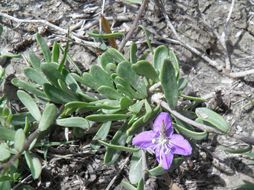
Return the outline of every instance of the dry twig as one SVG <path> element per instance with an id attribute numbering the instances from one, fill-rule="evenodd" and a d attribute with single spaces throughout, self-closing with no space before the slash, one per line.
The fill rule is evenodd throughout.
<path id="1" fill-rule="evenodd" d="M 119 51 L 122 51 L 125 45 L 128 41 L 137 27 L 139 19 L 140 19 L 149 1 L 150 0 L 143 0 L 142 5 L 141 5 L 137 15 L 133 23 L 133 24 L 130 29 L 126 36 L 122 41 L 119 46 Z"/>
<path id="2" fill-rule="evenodd" d="M 221 72 L 227 76 L 233 78 L 239 78 L 254 74 L 254 69 L 246 70 L 248 71 L 232 72 L 228 70 L 226 70 L 230 67 L 229 65 L 225 68 L 217 62 L 208 57 L 205 53 L 203 53 L 192 46 L 183 40 L 183 39 L 177 32 L 175 28 L 171 22 L 161 1 L 162 0 L 155 0 L 157 5 L 158 5 L 161 10 L 166 21 L 167 25 L 173 33 L 176 39 L 173 42 L 181 45 L 192 52 L 200 57 L 204 60 L 211 66 L 215 68 L 220 72 Z M 229 19 L 231 16 L 234 4 L 234 0 L 231 5 L 231 6 L 228 17 L 226 23 L 226 25 L 228 25 Z M 220 39 L 221 39 L 218 34 L 214 31 L 219 40 Z M 226 47 L 224 42 L 220 42 L 225 45 L 222 46 Z"/>
<path id="3" fill-rule="evenodd" d="M 36 20 L 30 19 L 22 19 L 11 16 L 5 13 L 0 12 L 0 16 L 16 22 L 19 23 L 29 23 L 42 24 L 52 28 L 64 34 L 68 34 L 68 30 L 55 25 L 45 20 L 40 20 L 34 19 Z M 95 48 L 99 48 L 100 44 L 101 43 L 86 41 L 82 39 L 82 36 L 80 36 L 76 33 L 71 31 L 69 37 L 74 40 L 74 41 L 78 43 L 86 46 Z"/>

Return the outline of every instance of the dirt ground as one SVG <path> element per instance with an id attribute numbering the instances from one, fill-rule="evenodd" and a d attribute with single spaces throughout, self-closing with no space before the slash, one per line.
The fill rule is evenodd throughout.
<path id="1" fill-rule="evenodd" d="M 205 96 L 217 92 L 217 96 L 209 101 L 208 106 L 220 112 L 226 119 L 231 127 L 230 133 L 254 139 L 254 74 L 238 79 L 232 79 L 208 65 L 205 61 L 180 45 L 173 43 L 174 36 L 154 1 L 150 1 L 149 5 L 139 23 L 146 27 L 151 34 L 153 47 L 164 44 L 175 50 L 180 62 L 182 73 L 189 81 L 186 94 L 194 94 Z M 236 146 L 240 143 L 224 137 L 218 138 L 214 136 L 204 141 L 201 146 L 206 148 L 195 152 L 190 159 L 193 168 L 188 168 L 185 161 L 175 172 L 171 173 L 169 179 L 164 177 L 150 178 L 146 185 L 146 189 L 169 189 L 170 179 L 173 190 L 182 189 L 190 190 L 203 189 L 233 189 L 245 181 L 254 182 L 254 168 L 253 161 L 236 154 L 231 154 L 223 151 L 220 145 L 229 143 Z M 23 182 L 32 185 L 38 189 L 60 189 L 64 190 L 71 189 L 105 189 L 114 176 L 119 176 L 110 189 L 122 189 L 118 186 L 123 178 L 129 178 L 126 167 L 118 174 L 119 168 L 124 161 L 124 155 L 117 165 L 111 166 L 105 166 L 102 161 L 104 152 L 103 148 L 98 154 L 92 154 L 84 138 L 69 145 L 63 145 L 49 149 L 47 161 L 45 161 L 41 179 L 35 182 L 29 177 Z M 221 0 L 177 0 L 171 1 L 165 0 L 165 8 L 173 24 L 180 35 L 184 36 L 184 40 L 211 58 L 223 65 L 225 61 L 225 52 L 213 33 L 201 20 L 198 11 L 202 12 L 211 28 L 221 34 L 228 14 L 231 1 Z M 0 11 L 17 18 L 46 20 L 64 29 L 70 28 L 86 40 L 92 40 L 86 33 L 95 29 L 99 30 L 98 18 L 102 10 L 102 1 L 90 0 L 49 0 L 45 1 L 33 0 L 0 0 Z M 237 0 L 235 4 L 228 28 L 228 48 L 232 63 L 232 72 L 254 69 L 254 0 Z M 51 46 L 54 41 L 66 42 L 66 36 L 58 30 L 44 24 L 34 23 L 18 23 L 7 18 L 0 18 L 0 23 L 3 24 L 5 30 L 0 41 L 0 50 L 2 54 L 7 51 L 24 54 L 30 51 L 39 52 L 33 35 L 37 32 L 41 33 Z M 120 0 L 106 0 L 104 12 L 105 16 L 109 17 L 112 25 L 112 31 L 128 31 L 136 16 L 139 6 L 135 4 L 128 4 Z M 75 62 L 79 65 L 81 70 L 87 70 L 91 64 L 96 64 L 96 49 L 76 43 L 72 43 L 69 51 Z M 6 75 L 14 74 L 18 77 L 22 77 L 22 71 L 27 64 L 19 58 L 9 60 L 1 60 L 1 65 L 6 68 Z M 131 39 L 138 44 L 139 53 L 142 54 L 147 48 L 144 32 L 136 31 Z"/>

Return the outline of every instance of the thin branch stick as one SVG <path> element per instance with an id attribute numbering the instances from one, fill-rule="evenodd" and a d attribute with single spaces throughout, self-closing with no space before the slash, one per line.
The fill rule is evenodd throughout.
<path id="1" fill-rule="evenodd" d="M 133 24 L 130 29 L 126 36 L 122 41 L 119 46 L 119 49 L 117 50 L 122 51 L 125 45 L 128 41 L 137 27 L 139 19 L 140 19 L 149 1 L 150 0 L 143 0 L 142 5 L 141 5 L 137 15 L 133 23 Z"/>
<path id="2" fill-rule="evenodd" d="M 217 134 L 221 134 L 221 132 L 217 130 L 216 129 L 206 125 L 202 124 L 201 124 L 186 117 L 181 114 L 175 110 L 171 109 L 165 101 L 163 101 L 160 99 L 163 95 L 158 94 L 154 94 L 152 97 L 152 102 L 153 102 L 159 105 L 164 108 L 164 109 L 168 111 L 177 118 L 183 121 L 184 122 L 189 124 L 203 131 L 217 133 Z"/>
<path id="3" fill-rule="evenodd" d="M 208 62 L 208 64 L 215 68 L 219 71 L 220 71 L 224 68 L 221 66 L 215 61 L 211 59 L 203 53 L 198 50 L 197 49 L 193 47 L 189 44 L 183 41 L 179 34 L 177 32 L 175 28 L 171 22 L 169 18 L 161 1 L 160 0 L 156 0 L 156 2 L 162 11 L 164 17 L 166 21 L 167 25 L 171 30 L 175 36 L 175 37 L 179 42 L 181 45 L 188 49 L 192 52 L 199 56 L 203 59 Z"/>
<path id="4" fill-rule="evenodd" d="M 50 27 L 64 34 L 68 34 L 68 30 L 55 25 L 45 20 L 40 20 L 34 19 L 36 20 L 26 19 L 22 19 L 14 17 L 4 13 L 0 12 L 0 16 L 4 17 L 10 20 L 12 20 L 18 23 L 31 23 L 42 24 Z M 69 37 L 71 38 L 78 43 L 82 44 L 83 45 L 95 48 L 99 48 L 100 44 L 101 43 L 86 41 L 80 38 L 82 37 L 77 34 L 78 33 L 71 32 L 70 33 Z"/>
<path id="5" fill-rule="evenodd" d="M 119 168 L 117 173 L 114 177 L 110 182 L 106 188 L 105 190 L 109 190 L 115 182 L 118 177 L 128 162 L 129 162 L 130 156 L 128 156 L 124 161 Z"/>
<path id="6" fill-rule="evenodd" d="M 232 72 L 225 75 L 227 75 L 232 78 L 240 78 L 244 77 L 248 75 L 254 75 L 254 69 L 250 69 L 250 70 L 236 72 Z"/>
<path id="7" fill-rule="evenodd" d="M 245 71 L 231 72 L 225 71 L 222 67 L 220 68 L 215 68 L 219 71 L 222 71 L 224 75 L 225 75 L 231 78 L 235 79 L 244 77 L 249 75 L 253 75 L 254 73 L 254 69 L 247 70 Z M 164 39 L 165 41 L 179 45 L 181 45 L 187 49 L 188 49 L 192 52 L 195 53 L 197 51 L 196 55 L 200 56 L 202 59 L 206 61 L 206 58 L 210 59 L 207 56 L 203 57 L 201 56 L 205 54 L 203 54 L 196 49 L 195 48 L 191 49 L 190 49 L 185 46 L 180 42 L 178 40 L 168 39 Z M 212 61 L 215 62 L 216 64 L 216 61 Z M 192 51 L 193 50 L 195 51 Z"/>
<path id="8" fill-rule="evenodd" d="M 220 38 L 222 40 L 220 40 L 222 44 L 223 45 L 226 52 L 225 68 L 226 70 L 230 70 L 231 68 L 231 62 L 229 53 L 228 48 L 226 42 L 227 44 L 228 36 L 228 26 L 233 10 L 235 2 L 235 0 L 232 0 L 229 12 L 224 26 L 224 32 L 223 30 L 222 34 Z"/>
<path id="9" fill-rule="evenodd" d="M 200 51 L 193 47 L 189 44 L 183 41 L 179 34 L 177 32 L 175 28 L 171 22 L 160 0 L 155 0 L 158 5 L 159 5 L 161 10 L 162 10 L 164 16 L 167 23 L 167 24 L 175 36 L 175 38 L 178 40 L 174 41 L 175 40 L 171 41 L 171 42 L 182 45 L 184 47 L 200 57 L 204 60 L 211 66 L 215 68 L 220 72 L 222 72 L 227 76 L 233 78 L 239 78 L 254 74 L 254 69 L 244 71 L 236 72 L 229 72 L 229 70 L 223 68 L 223 66 L 218 64 L 219 63 L 215 61 L 210 58 L 204 53 L 200 52 Z M 218 34 L 216 36 L 220 37 L 218 35 Z M 219 37 L 218 39 L 220 39 Z M 220 41 L 221 43 L 221 40 Z"/>

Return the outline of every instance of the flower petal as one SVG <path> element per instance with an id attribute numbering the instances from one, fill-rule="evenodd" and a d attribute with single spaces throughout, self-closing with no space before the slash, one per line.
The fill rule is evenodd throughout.
<path id="1" fill-rule="evenodd" d="M 162 149 L 158 148 L 157 147 L 155 151 L 156 157 L 156 158 L 159 163 L 162 167 L 163 169 L 168 170 L 170 167 L 172 163 L 173 159 L 173 154 L 172 152 L 168 152 L 166 155 L 165 153 Z"/>
<path id="2" fill-rule="evenodd" d="M 173 134 L 170 138 L 170 141 L 174 144 L 173 153 L 176 154 L 182 155 L 186 156 L 191 154 L 192 152 L 192 148 L 189 142 L 185 139 L 184 138 L 182 135 L 177 134 Z"/>
<path id="3" fill-rule="evenodd" d="M 166 130 L 166 134 L 168 137 L 172 135 L 173 132 L 172 121 L 169 114 L 166 112 L 161 112 L 157 117 L 154 122 L 153 125 L 153 131 L 157 133 L 160 133 L 161 132 L 161 128 L 164 123 Z"/>
<path id="4" fill-rule="evenodd" d="M 145 131 L 140 133 L 133 138 L 132 143 L 132 144 L 137 146 L 141 148 L 142 149 L 153 149 L 155 145 L 155 144 L 152 143 L 152 141 L 156 134 L 151 130 L 149 131 Z"/>

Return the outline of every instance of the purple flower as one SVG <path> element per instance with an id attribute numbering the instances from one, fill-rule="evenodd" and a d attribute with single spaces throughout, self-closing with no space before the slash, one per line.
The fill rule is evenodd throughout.
<path id="1" fill-rule="evenodd" d="M 175 154 L 177 154 L 186 156 L 191 154 L 192 152 L 192 148 L 188 141 L 182 136 L 178 134 L 173 134 L 173 130 L 171 118 L 167 112 L 161 112 L 157 117 L 154 122 L 153 125 L 153 130 L 141 132 L 141 133 L 134 137 L 132 143 L 142 149 L 146 150 L 150 152 L 155 153 L 156 157 L 156 158 L 159 163 L 165 170 L 169 169 L 173 160 L 174 153 Z"/>

